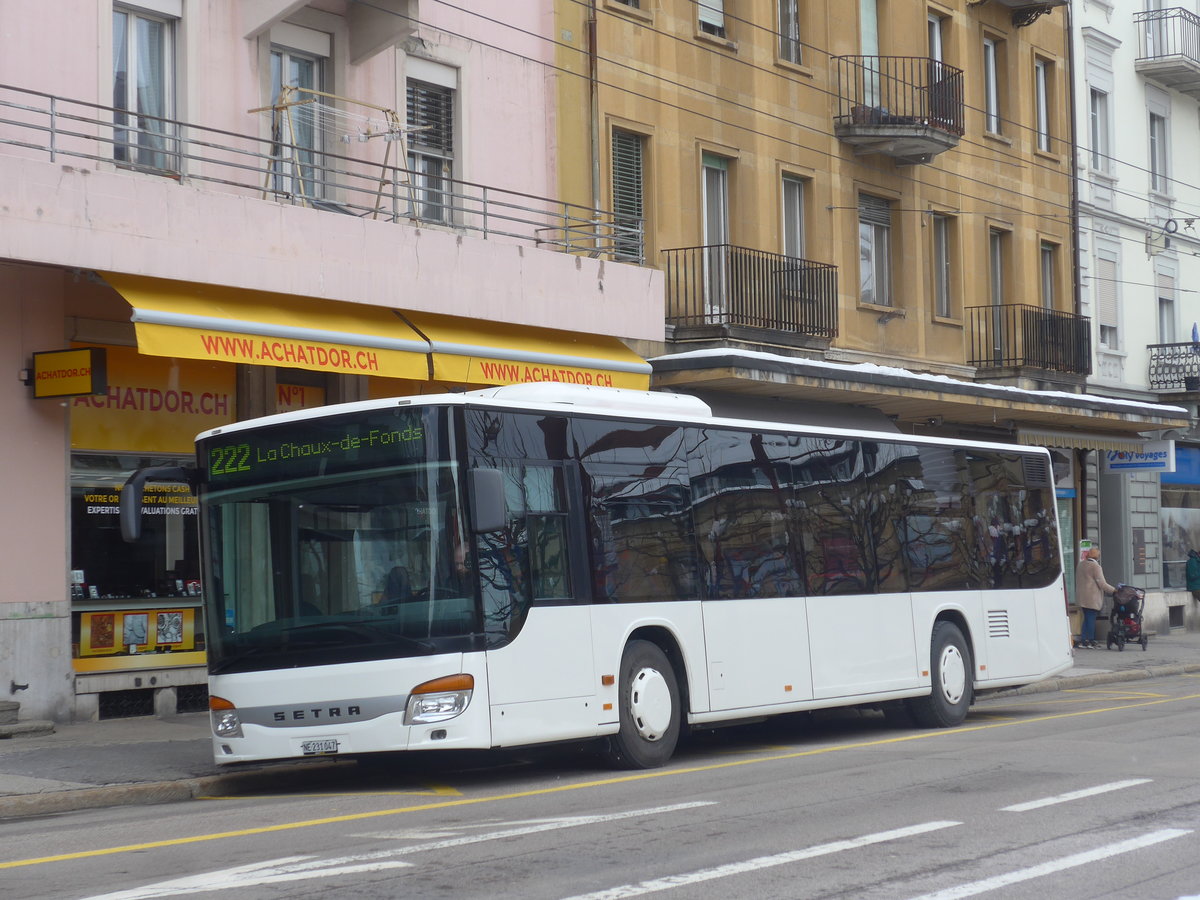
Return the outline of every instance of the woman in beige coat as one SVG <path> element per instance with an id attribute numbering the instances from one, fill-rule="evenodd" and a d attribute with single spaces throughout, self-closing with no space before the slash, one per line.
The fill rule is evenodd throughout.
<path id="1" fill-rule="evenodd" d="M 1077 566 L 1075 583 L 1076 605 L 1082 610 L 1083 618 L 1077 647 L 1100 649 L 1095 639 L 1095 621 L 1104 601 L 1104 595 L 1113 593 L 1116 588 L 1107 583 L 1099 561 L 1100 551 L 1098 546 L 1094 545 L 1087 550 Z"/>

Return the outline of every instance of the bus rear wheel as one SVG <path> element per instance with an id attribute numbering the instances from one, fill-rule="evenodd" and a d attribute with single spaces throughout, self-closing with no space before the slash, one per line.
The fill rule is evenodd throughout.
<path id="1" fill-rule="evenodd" d="M 647 641 L 635 640 L 628 643 L 623 654 L 620 669 L 618 703 L 619 731 L 609 739 L 607 757 L 614 766 L 627 769 L 653 768 L 664 765 L 673 754 L 680 732 L 680 695 L 675 673 L 664 652 L 656 645 Z"/>
<path id="2" fill-rule="evenodd" d="M 923 727 L 950 727 L 958 725 L 964 721 L 971 703 L 973 688 L 973 664 L 967 643 L 960 629 L 950 621 L 939 621 L 934 626 L 931 637 L 931 674 L 932 688 L 930 696 L 910 699 L 907 704 L 917 724 Z"/>

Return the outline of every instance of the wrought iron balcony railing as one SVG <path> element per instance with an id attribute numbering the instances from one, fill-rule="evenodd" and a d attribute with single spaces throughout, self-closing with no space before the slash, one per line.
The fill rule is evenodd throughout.
<path id="1" fill-rule="evenodd" d="M 667 295 L 667 322 L 678 327 L 699 326 L 737 326 L 830 339 L 837 335 L 837 269 L 834 265 L 724 244 L 663 250 Z"/>
<path id="2" fill-rule="evenodd" d="M 1139 36 L 1139 55 L 1135 62 L 1135 68 L 1138 73 L 1167 87 L 1175 89 L 1196 98 L 1200 98 L 1200 16 L 1187 9 L 1174 8 L 1135 12 L 1134 20 Z"/>
<path id="3" fill-rule="evenodd" d="M 1030 305 L 1007 304 L 967 308 L 970 349 L 969 364 L 985 369 L 1029 367 L 1076 375 L 1091 374 L 1091 330 L 1089 317 Z"/>
<path id="4" fill-rule="evenodd" d="M 936 59 L 918 57 L 842 56 L 835 59 L 838 96 L 838 110 L 834 120 L 837 125 L 927 126 L 960 138 L 964 133 L 963 71 Z"/>
<path id="5" fill-rule="evenodd" d="M 1148 379 L 1151 390 L 1176 393 L 1200 391 L 1200 343 L 1189 342 L 1148 345 L 1149 356 Z"/>
<path id="6" fill-rule="evenodd" d="M 642 219 L 524 193 L 405 168 L 387 161 L 400 154 L 387 155 L 382 141 L 338 143 L 344 152 L 287 143 L 278 137 L 268 138 L 200 126 L 193 123 L 141 114 L 7 85 L 0 85 L 0 144 L 6 154 L 61 160 L 71 159 L 111 165 L 115 170 L 149 173 L 223 192 L 390 222 L 442 225 L 486 239 L 506 239 L 570 253 L 644 262 Z"/>

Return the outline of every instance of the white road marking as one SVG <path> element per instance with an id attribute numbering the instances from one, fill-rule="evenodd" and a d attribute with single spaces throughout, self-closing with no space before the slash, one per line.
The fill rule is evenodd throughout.
<path id="1" fill-rule="evenodd" d="M 954 900 L 979 894 L 1068 869 L 1090 864 L 1115 856 L 1137 850 L 1192 833 L 1191 829 L 1164 829 L 1141 836 L 1019 870 L 979 881 L 961 885 L 918 897 L 913 900 Z"/>
<path id="2" fill-rule="evenodd" d="M 955 821 L 936 821 L 867 835 L 811 847 L 724 865 L 704 870 L 619 886 L 596 892 L 572 897 L 565 900 L 622 900 L 628 898 L 787 864 L 856 848 L 918 835 L 963 824 Z"/>
<path id="3" fill-rule="evenodd" d="M 320 859 L 314 856 L 296 856 L 264 861 L 218 871 L 180 878 L 142 887 L 90 897 L 85 900 L 145 900 L 335 876 L 357 874 L 408 867 L 415 864 L 394 859 L 399 856 L 542 832 L 711 806 L 716 802 L 691 802 L 601 815 L 539 820 L 532 824 L 474 835 L 448 838 L 410 846 L 331 859 Z"/>
<path id="4" fill-rule="evenodd" d="M 338 865 L 339 860 L 313 861 L 311 857 L 300 856 L 264 861 L 220 871 L 195 875 L 134 889 L 93 896 L 87 900 L 147 900 L 195 893 L 244 888 L 319 878 L 366 873 L 413 866 L 413 864 L 397 860 L 382 860 L 352 865 Z"/>
<path id="5" fill-rule="evenodd" d="M 713 801 L 684 803 L 602 815 L 552 818 L 541 820 L 511 828 L 506 828 L 475 835 L 447 838 L 409 846 L 386 852 L 390 856 L 445 849 L 470 844 L 556 830 L 560 829 L 674 812 L 717 804 Z M 390 834 L 365 835 L 377 839 L 391 839 Z"/>
<path id="6" fill-rule="evenodd" d="M 1022 812 L 1119 790 L 1143 784 L 1150 783 L 1153 779 L 1132 779 L 1100 785 L 1094 787 L 1066 793 L 1059 795 L 1021 803 L 1002 808 L 1001 811 Z"/>

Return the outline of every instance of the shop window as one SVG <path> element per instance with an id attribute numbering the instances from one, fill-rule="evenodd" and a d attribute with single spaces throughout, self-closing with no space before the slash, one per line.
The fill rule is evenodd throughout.
<path id="1" fill-rule="evenodd" d="M 163 654 L 162 666 L 184 661 L 177 655 L 203 650 L 204 643 L 200 613 L 200 571 L 197 541 L 197 500 L 189 487 L 181 484 L 147 484 L 143 498 L 143 540 L 130 545 L 121 538 L 118 513 L 120 489 L 131 472 L 143 466 L 179 464 L 185 457 L 76 452 L 71 457 L 71 590 L 74 652 L 77 670 L 119 669 L 129 665 L 131 656 Z"/>

